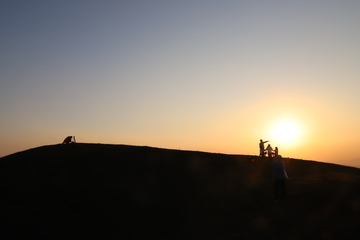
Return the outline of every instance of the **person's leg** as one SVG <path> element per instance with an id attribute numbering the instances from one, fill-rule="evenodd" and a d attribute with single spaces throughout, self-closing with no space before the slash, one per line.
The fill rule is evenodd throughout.
<path id="1" fill-rule="evenodd" d="M 282 179 L 279 184 L 280 196 L 280 200 L 283 201 L 285 200 L 285 179 Z"/>
<path id="2" fill-rule="evenodd" d="M 279 181 L 280 180 L 276 179 L 274 181 L 274 201 L 278 201 L 279 197 Z"/>

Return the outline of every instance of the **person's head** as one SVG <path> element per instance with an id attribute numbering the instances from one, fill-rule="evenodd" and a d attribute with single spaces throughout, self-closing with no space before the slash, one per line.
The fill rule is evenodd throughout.
<path id="1" fill-rule="evenodd" d="M 279 155 L 275 158 L 276 160 L 277 161 L 282 161 L 282 157 L 283 156 Z"/>
<path id="2" fill-rule="evenodd" d="M 260 142 L 262 142 L 262 139 L 260 139 Z"/>
<path id="3" fill-rule="evenodd" d="M 267 145 L 270 146 L 270 144 Z"/>
<path id="4" fill-rule="evenodd" d="M 276 150 L 278 150 L 278 147 L 275 147 Z"/>

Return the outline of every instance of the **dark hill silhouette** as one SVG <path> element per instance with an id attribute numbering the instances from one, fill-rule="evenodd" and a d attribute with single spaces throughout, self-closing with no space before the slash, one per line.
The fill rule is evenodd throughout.
<path id="1" fill-rule="evenodd" d="M 88 144 L 55 145 L 39 147 L 0 158 L 0 239 L 199 239 L 359 239 L 358 230 L 360 226 L 360 169 L 312 161 L 284 159 L 290 179 L 287 186 L 288 196 L 286 203 L 276 204 L 272 201 L 272 187 L 273 181 L 272 170 L 268 160 L 255 157 L 255 161 L 250 161 L 247 155 L 231 155 L 120 145 Z"/>

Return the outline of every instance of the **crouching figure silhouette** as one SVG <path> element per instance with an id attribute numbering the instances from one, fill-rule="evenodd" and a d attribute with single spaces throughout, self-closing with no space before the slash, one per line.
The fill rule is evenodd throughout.
<path id="1" fill-rule="evenodd" d="M 75 139 L 75 135 L 74 138 L 73 136 L 70 136 L 66 137 L 62 143 L 63 144 L 67 144 L 76 143 Z M 73 142 L 72 139 L 72 137 L 73 138 Z"/>

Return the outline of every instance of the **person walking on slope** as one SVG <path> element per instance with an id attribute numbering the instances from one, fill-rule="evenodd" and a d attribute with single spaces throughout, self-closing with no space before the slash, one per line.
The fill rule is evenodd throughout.
<path id="1" fill-rule="evenodd" d="M 282 160 L 282 156 L 278 154 L 271 162 L 272 167 L 273 165 L 274 171 L 274 201 L 276 202 L 285 200 L 285 180 L 288 179 L 287 173 L 286 173 L 285 169 L 285 165 L 283 161 Z"/>
<path id="2" fill-rule="evenodd" d="M 260 157 L 265 157 L 264 144 L 268 142 L 268 141 L 263 142 L 261 138 L 260 140 L 259 146 L 260 150 Z"/>
<path id="3" fill-rule="evenodd" d="M 271 146 L 270 145 L 269 143 L 267 147 L 268 148 L 266 148 L 268 156 L 270 159 L 272 158 L 273 150 Z"/>

